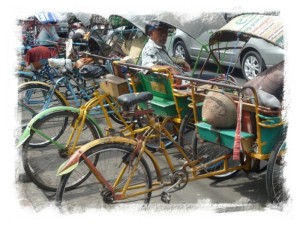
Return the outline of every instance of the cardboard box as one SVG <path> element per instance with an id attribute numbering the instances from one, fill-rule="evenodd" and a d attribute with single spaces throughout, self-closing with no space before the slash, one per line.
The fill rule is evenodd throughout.
<path id="1" fill-rule="evenodd" d="M 121 78 L 117 76 L 111 75 L 113 74 L 110 74 L 106 75 L 104 80 L 100 82 L 100 88 L 106 93 L 107 93 L 116 98 L 121 95 L 124 94 L 129 93 L 129 89 L 128 86 L 126 79 Z"/>

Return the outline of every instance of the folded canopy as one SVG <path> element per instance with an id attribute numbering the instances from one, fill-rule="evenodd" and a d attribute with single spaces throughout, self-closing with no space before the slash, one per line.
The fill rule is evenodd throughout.
<path id="1" fill-rule="evenodd" d="M 68 21 L 71 22 L 80 22 L 86 27 L 90 26 L 91 25 L 99 24 L 104 25 L 108 24 L 108 20 L 102 16 L 101 15 L 88 13 L 83 12 L 80 12 L 76 13 L 72 13 L 69 15 L 68 16 Z"/>
<path id="2" fill-rule="evenodd" d="M 234 18 L 225 25 L 211 36 L 209 41 L 210 45 L 212 45 L 218 42 L 228 42 L 237 40 L 237 38 L 242 41 L 247 39 L 247 37 L 255 37 L 263 39 L 273 44 L 283 48 L 284 44 L 284 25 L 281 17 L 277 16 L 271 16 L 256 14 L 244 14 Z"/>
<path id="3" fill-rule="evenodd" d="M 146 24 L 153 20 L 161 21 L 181 30 L 189 35 L 195 39 L 196 39 L 205 31 L 212 29 L 219 29 L 227 23 L 221 13 L 200 13 L 196 15 L 190 15 L 186 13 L 163 12 L 163 13 L 144 15 L 111 15 L 109 18 L 110 23 L 113 28 L 116 28 L 122 26 L 128 26 L 133 25 L 138 28 L 145 33 L 145 28 Z"/>

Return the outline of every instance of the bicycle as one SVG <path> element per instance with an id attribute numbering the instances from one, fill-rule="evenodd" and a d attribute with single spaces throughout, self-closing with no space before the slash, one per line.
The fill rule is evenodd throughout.
<path id="1" fill-rule="evenodd" d="M 29 119 L 33 118 L 37 113 L 51 106 L 65 105 L 69 105 L 69 100 L 74 101 L 77 108 L 82 104 L 82 100 L 87 101 L 92 98 L 94 87 L 84 80 L 77 69 L 70 70 L 63 66 L 52 68 L 49 64 L 47 60 L 44 60 L 44 67 L 39 71 L 30 72 L 18 71 L 20 77 L 30 78 L 32 82 L 19 85 L 19 91 L 20 99 L 24 100 L 18 104 L 20 105 L 22 114 L 27 114 Z M 103 63 L 102 69 L 107 73 L 114 74 L 116 73 L 112 66 L 112 62 L 120 59 L 116 58 L 110 58 L 85 52 L 82 55 L 88 56 L 96 59 L 95 62 L 102 59 Z M 23 122 L 22 120 L 22 127 L 27 124 L 29 120 L 27 119 Z M 76 58 L 80 57 L 79 52 L 75 51 Z M 73 46 L 81 45 L 81 43 L 73 43 Z M 113 119 L 116 118 L 113 114 L 109 114 Z M 55 63 L 56 59 L 51 59 Z M 39 82 L 33 82 L 35 81 L 41 81 Z"/>
<path id="2" fill-rule="evenodd" d="M 18 86 L 18 101 L 19 111 L 22 116 L 21 128 L 24 128 L 30 120 L 37 114 L 43 110 L 49 107 L 57 106 L 62 105 L 66 106 L 70 104 L 68 102 L 63 94 L 59 91 L 59 87 L 63 84 L 70 93 L 74 99 L 75 103 L 78 105 L 80 105 L 77 95 L 74 90 L 74 86 L 70 81 L 74 82 L 77 87 L 83 91 L 85 95 L 89 95 L 87 91 L 85 91 L 86 87 L 82 84 L 82 80 L 77 78 L 72 71 L 65 70 L 62 77 L 55 81 L 53 79 L 54 87 L 45 82 L 37 81 L 32 81 L 26 82 Z M 51 68 L 48 64 L 47 67 Z M 68 94 L 68 92 L 65 93 Z"/>
<path id="3" fill-rule="evenodd" d="M 15 73 L 18 77 L 20 85 L 18 86 L 22 89 L 26 89 L 26 82 L 31 82 L 36 81 L 43 82 L 46 84 L 43 86 L 49 86 L 49 84 L 56 85 L 57 85 L 57 80 L 65 73 L 67 73 L 65 70 L 64 66 L 56 66 L 54 67 L 49 65 L 48 59 L 41 59 L 38 64 L 38 66 L 42 68 L 37 70 L 33 70 L 26 68 L 25 62 L 21 62 L 17 72 Z M 77 81 L 82 84 L 85 85 L 83 80 L 78 72 L 79 71 L 73 70 L 73 74 Z M 46 46 L 49 48 L 53 48 L 56 49 L 58 56 L 60 51 L 56 45 L 57 44 L 58 46 L 58 43 L 54 42 L 55 45 L 52 47 L 50 46 Z M 61 59 L 51 58 L 50 60 L 56 64 L 60 61 L 65 59 Z M 76 56 L 77 57 L 74 58 L 79 59 L 79 52 L 75 51 L 74 52 Z M 72 43 L 73 47 L 75 46 L 82 45 L 82 43 Z M 29 95 L 32 94 L 32 91 L 28 94 L 27 95 L 27 100 Z M 30 86 L 34 86 L 33 83 L 32 83 L 28 85 Z M 44 87 L 45 91 L 48 87 Z M 69 71 L 68 73 L 70 73 L 70 69 L 69 67 Z M 65 104 L 61 103 L 63 104 L 61 105 L 67 105 Z M 69 85 L 65 86 L 69 87 Z M 77 85 L 76 82 L 75 85 Z M 67 62 L 66 60 L 65 63 Z M 39 84 L 42 85 L 44 84 Z"/>
<path id="4" fill-rule="evenodd" d="M 56 181 L 53 166 L 61 163 L 66 157 L 70 157 L 75 150 L 85 143 L 103 136 L 101 129 L 94 118 L 90 115 L 90 111 L 95 108 L 101 110 L 104 116 L 107 125 L 106 134 L 111 136 L 120 135 L 127 137 L 133 138 L 138 134 L 145 131 L 149 127 L 143 125 L 147 118 L 142 117 L 139 113 L 132 113 L 124 119 L 120 112 L 120 106 L 117 100 L 107 93 L 101 91 L 101 89 L 93 92 L 94 97 L 85 104 L 79 108 L 65 106 L 57 107 L 53 107 L 45 110 L 33 118 L 27 126 L 20 138 L 18 146 L 23 145 L 22 152 L 22 160 L 26 173 L 37 186 L 45 190 L 52 191 L 56 191 Z M 134 104 L 138 104 L 150 98 L 149 94 L 139 94 Z M 115 129 L 110 119 L 111 112 L 118 121 L 123 127 Z M 153 143 L 148 147 L 155 149 L 156 137 L 152 137 Z M 166 146 L 170 146 L 172 142 L 166 142 Z M 47 161 L 52 158 L 51 166 Z M 52 178 L 49 174 L 53 174 Z"/>
<path id="5" fill-rule="evenodd" d="M 90 83 L 87 79 L 83 79 L 83 78 L 76 68 L 71 71 L 64 66 L 58 66 L 61 75 L 57 80 L 51 79 L 53 85 L 49 84 L 45 82 L 36 81 L 26 82 L 18 86 L 19 99 L 18 104 L 20 113 L 22 117 L 21 127 L 24 128 L 32 118 L 40 112 L 50 107 L 57 106 L 65 106 L 69 105 L 69 101 L 71 101 L 78 107 L 82 104 L 82 100 L 87 101 L 92 98 L 92 95 L 95 88 L 93 83 Z M 103 57 L 97 56 L 90 54 L 90 56 L 97 57 L 106 60 L 105 66 L 101 67 L 103 74 L 106 73 L 112 72 L 108 65 L 112 59 Z M 44 67 L 47 75 L 51 75 L 52 74 L 51 70 L 55 71 L 55 75 L 59 73 L 47 63 Z M 56 59 L 51 59 L 55 65 Z M 61 61 L 57 59 L 59 62 Z M 99 109 L 98 112 L 95 113 L 99 113 Z"/>
<path id="6" fill-rule="evenodd" d="M 22 159 L 25 171 L 34 183 L 39 187 L 45 190 L 52 191 L 56 191 L 56 180 L 52 180 L 50 174 L 54 172 L 53 168 L 48 168 L 48 163 L 51 153 L 51 166 L 59 165 L 65 158 L 70 156 L 77 149 L 83 144 L 91 140 L 99 138 L 103 136 L 101 129 L 95 119 L 90 114 L 91 109 L 98 108 L 103 114 L 108 128 L 105 135 L 112 135 L 110 136 L 120 135 L 133 138 L 138 134 L 146 130 L 147 126 L 143 127 L 144 122 L 144 118 L 134 114 L 128 120 L 120 114 L 121 110 L 118 101 L 107 93 L 102 93 L 101 89 L 94 92 L 93 98 L 80 108 L 68 107 L 53 107 L 45 110 L 33 118 L 27 126 L 19 141 L 19 146 L 23 144 L 22 155 Z M 174 101 L 173 110 L 166 110 L 174 117 L 165 124 L 163 118 L 168 115 L 164 113 L 159 119 L 166 127 L 173 130 L 173 136 L 175 139 L 180 135 L 178 128 L 180 120 L 175 116 L 178 112 L 172 112 L 175 108 L 175 103 Z M 157 151 L 160 139 L 159 135 L 153 135 L 150 142 L 148 140 L 147 147 L 152 151 Z M 110 118 L 124 126 L 116 129 L 111 122 Z M 173 143 L 166 138 L 162 138 L 166 147 L 170 147 Z M 186 101 L 182 98 L 186 98 L 186 94 L 182 96 L 177 94 L 184 103 L 177 108 L 185 107 Z M 164 79 L 168 82 L 165 87 L 169 86 L 168 90 L 171 90 L 172 84 L 172 80 Z M 131 81 L 134 88 L 138 88 L 134 84 L 133 75 Z M 143 69 L 150 69 L 137 66 L 138 70 Z M 38 161 L 35 155 L 40 151 Z M 166 106 L 170 107 L 170 100 Z M 43 152 L 49 152 L 49 154 L 43 154 Z M 135 103 L 144 105 L 144 103 Z M 162 105 L 163 101 L 159 103 Z M 161 112 L 165 110 L 158 110 Z M 118 65 L 121 63 L 115 63 Z"/>
<path id="7" fill-rule="evenodd" d="M 59 77 L 59 75 L 58 71 L 53 68 L 52 68 L 46 63 L 40 70 L 36 71 L 30 71 L 25 69 L 25 64 L 22 62 L 21 61 L 20 68 L 16 73 L 17 77 L 21 79 L 19 83 L 23 84 L 22 83 L 30 81 L 36 81 L 53 83 L 54 85 L 56 77 Z"/>
<path id="8" fill-rule="evenodd" d="M 27 68 L 24 59 L 26 53 L 24 52 L 23 52 L 21 57 L 21 61 L 18 69 L 16 73 L 14 73 L 18 76 L 19 80 L 19 83 L 22 83 L 30 81 L 35 81 L 46 82 L 54 84 L 56 79 L 59 77 L 59 72 L 54 68 L 50 67 L 48 63 L 48 59 L 42 59 L 37 63 L 36 61 L 33 69 L 32 66 L 29 68 Z M 59 50 L 55 45 L 53 46 L 46 46 L 47 48 L 52 49 L 54 49 L 52 51 L 57 53 L 57 57 L 59 54 Z M 38 46 L 40 45 L 32 45 L 30 46 L 23 47 L 30 49 Z"/>

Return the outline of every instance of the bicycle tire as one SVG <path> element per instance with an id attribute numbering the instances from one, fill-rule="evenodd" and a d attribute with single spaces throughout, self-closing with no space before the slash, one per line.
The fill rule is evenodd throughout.
<path id="1" fill-rule="evenodd" d="M 44 190 L 51 191 L 56 191 L 57 187 L 56 171 L 59 165 L 63 163 L 69 155 L 67 146 L 65 147 L 70 134 L 70 129 L 73 129 L 72 125 L 79 114 L 75 112 L 67 111 L 58 111 L 60 112 L 55 112 L 44 117 L 37 121 L 33 126 L 38 132 L 31 130 L 30 136 L 23 145 L 22 152 L 22 161 L 25 172 L 35 185 Z M 77 147 L 90 141 L 101 137 L 98 131 L 90 120 L 86 118 L 85 123 L 78 140 Z M 88 177 L 83 177 L 67 189 L 72 189 L 84 181 Z M 39 134 L 40 131 L 49 138 L 51 138 L 50 140 Z"/>
<path id="2" fill-rule="evenodd" d="M 194 113 L 192 109 L 188 109 L 180 124 L 178 139 L 178 141 L 179 145 L 183 147 L 185 151 L 185 152 L 189 158 L 192 158 L 193 154 L 192 142 L 192 138 L 194 133 L 195 127 Z"/>
<path id="3" fill-rule="evenodd" d="M 192 142 L 193 149 L 194 155 L 194 159 L 199 158 L 197 157 L 205 156 L 205 160 L 201 162 L 203 164 L 211 161 L 219 157 L 227 154 L 232 153 L 232 149 L 229 149 L 225 147 L 213 143 L 207 142 L 205 142 L 200 144 L 197 137 L 196 136 L 196 132 L 198 131 L 194 131 Z M 237 170 L 229 172 L 218 175 L 210 176 L 209 178 L 213 180 L 220 181 L 222 181 L 233 177 L 241 170 Z M 202 172 L 207 173 L 214 172 L 220 170 L 222 170 L 224 165 L 222 161 L 215 164 L 209 166 L 202 171 Z M 228 166 L 237 166 L 241 164 L 241 162 L 233 161 L 232 158 L 229 162 L 228 160 Z"/>
<path id="4" fill-rule="evenodd" d="M 45 103 L 45 97 L 50 90 L 51 88 L 48 86 L 41 83 L 35 83 L 27 82 L 19 87 L 18 92 L 18 114 L 21 115 L 21 128 L 25 128 L 29 121 L 37 114 L 41 111 L 43 110 Z M 55 90 L 52 97 L 50 104 L 48 107 L 60 106 L 64 106 L 68 105 L 68 102 L 67 102 L 59 91 Z"/>
<path id="5" fill-rule="evenodd" d="M 160 146 L 160 141 L 162 141 L 164 145 L 165 148 L 170 148 L 173 144 L 173 142 L 164 134 L 160 135 L 157 131 L 156 133 L 153 137 L 148 139 L 146 143 L 146 147 L 151 151 L 154 152 L 158 151 L 157 150 Z M 167 118 L 167 119 L 167 120 L 163 122 L 165 123 L 164 126 L 170 134 L 174 140 L 175 142 L 178 138 L 178 128 L 177 130 L 176 125 L 173 121 L 172 118 Z M 165 120 L 166 118 L 158 118 L 160 120 Z"/>
<path id="6" fill-rule="evenodd" d="M 110 105 L 106 102 L 104 102 L 104 104 L 110 118 L 115 122 L 121 125 L 124 125 L 124 123 L 112 109 Z M 116 99 L 115 99 L 111 96 L 107 96 L 108 98 L 114 106 L 118 110 L 120 114 L 122 110 L 121 109 L 119 105 L 118 104 L 113 104 L 117 101 Z M 125 123 L 129 124 L 135 119 L 129 118 L 122 118 L 127 122 Z"/>
<path id="7" fill-rule="evenodd" d="M 88 180 L 82 185 L 71 191 L 66 191 L 65 188 L 68 183 L 72 182 L 71 178 L 72 174 L 77 172 L 81 168 L 75 168 L 73 171 L 62 176 L 56 193 L 56 205 L 65 210 L 73 210 L 74 208 L 101 207 L 106 207 L 106 203 L 120 203 L 124 202 L 128 203 L 131 202 L 137 204 L 137 201 L 142 201 L 142 205 L 148 204 L 151 198 L 152 192 L 145 193 L 143 197 L 139 196 L 133 197 L 133 199 L 107 202 L 103 201 L 103 195 L 108 196 L 109 192 L 98 182 L 94 176 L 90 176 Z M 104 144 L 99 144 L 90 148 L 86 151 L 84 153 L 87 158 L 97 155 L 98 157 L 97 169 L 101 172 L 102 175 L 112 186 L 115 181 L 122 167 L 121 165 L 124 164 L 125 158 L 131 154 L 133 150 L 130 146 L 118 143 L 108 143 Z M 138 184 L 145 183 L 144 189 L 146 190 L 152 188 L 152 180 L 150 170 L 146 160 L 142 157 L 138 166 L 138 171 L 133 179 L 134 184 Z M 124 174 L 125 177 L 121 177 L 117 187 L 121 191 L 122 186 L 128 179 L 131 167 L 128 167 Z M 137 190 L 127 190 L 126 194 L 133 194 L 131 193 Z M 85 164 L 81 157 L 79 165 Z M 103 194 L 101 198 L 101 193 Z"/>
<path id="8" fill-rule="evenodd" d="M 192 143 L 192 139 L 195 128 L 195 123 L 194 112 L 192 108 L 189 108 L 183 118 L 180 124 L 178 140 L 179 145 L 180 145 L 185 149 L 185 153 L 190 157 L 192 157 L 193 151 Z M 237 84 L 237 82 L 234 77 L 233 77 L 229 75 L 227 80 L 226 77 L 216 77 L 215 79 L 211 79 L 216 82 L 222 82 L 230 84 Z M 197 110 L 196 111 L 202 110 L 201 106 L 197 106 Z M 202 114 L 198 113 L 198 119 L 199 121 L 201 115 Z"/>
<path id="9" fill-rule="evenodd" d="M 270 154 L 270 156 L 268 162 L 266 176 L 266 184 L 267 194 L 271 202 L 277 204 L 283 203 L 287 201 L 288 200 L 288 196 L 287 191 L 284 185 L 285 183 L 285 179 L 283 175 L 283 171 L 286 164 L 284 154 L 286 149 L 285 144 L 285 137 L 283 137 L 276 145 L 274 149 Z"/>

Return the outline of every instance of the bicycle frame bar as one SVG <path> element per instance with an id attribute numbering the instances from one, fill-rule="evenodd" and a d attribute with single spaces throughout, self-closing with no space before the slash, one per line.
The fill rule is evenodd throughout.
<path id="1" fill-rule="evenodd" d="M 64 163 L 58 168 L 57 175 L 60 176 L 68 173 L 75 169 L 76 167 L 69 171 L 68 170 L 69 167 L 74 165 L 75 163 L 79 162 L 80 156 L 86 152 L 86 151 L 94 146 L 101 144 L 113 143 L 117 143 L 124 144 L 124 143 L 128 144 L 132 146 L 136 146 L 137 145 L 137 141 L 136 140 L 124 137 L 113 136 L 110 136 L 95 140 L 94 140 L 84 145 L 79 149 Z M 145 154 L 148 156 L 155 166 L 156 173 L 158 178 L 161 178 L 162 176 L 160 169 L 156 160 L 152 153 L 149 150 L 145 149 Z M 74 154 L 78 155 L 79 157 L 78 158 L 74 156 L 74 158 L 78 159 L 72 162 L 73 158 L 72 160 Z"/>
<path id="2" fill-rule="evenodd" d="M 67 77 L 63 76 L 64 77 L 59 78 L 55 83 L 52 89 L 52 92 L 48 95 L 51 96 L 53 95 L 53 90 L 58 89 L 61 85 L 62 83 L 65 84 L 66 87 L 69 92 L 70 90 L 72 97 L 73 95 L 73 99 L 75 102 L 76 107 L 79 107 L 81 105 L 70 83 L 71 82 L 69 82 Z"/>

